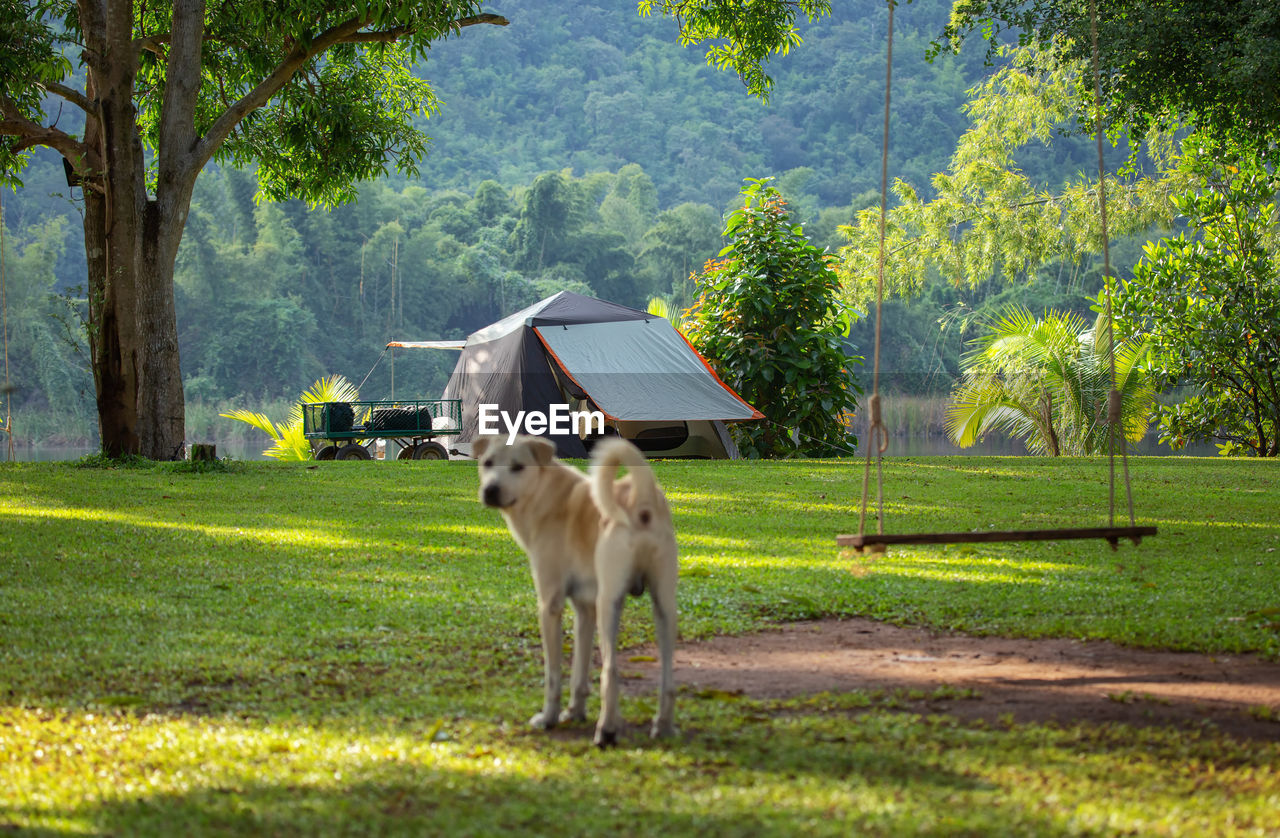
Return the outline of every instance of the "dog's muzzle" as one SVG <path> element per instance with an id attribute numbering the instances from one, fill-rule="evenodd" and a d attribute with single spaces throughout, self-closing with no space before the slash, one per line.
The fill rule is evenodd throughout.
<path id="1" fill-rule="evenodd" d="M 497 484 L 488 484 L 483 487 L 482 492 L 482 498 L 483 502 L 486 506 L 498 508 L 502 508 L 501 486 Z"/>

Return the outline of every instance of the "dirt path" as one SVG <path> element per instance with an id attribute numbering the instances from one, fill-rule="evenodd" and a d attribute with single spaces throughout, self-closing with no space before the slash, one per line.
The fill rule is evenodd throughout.
<path id="1" fill-rule="evenodd" d="M 943 686 L 977 691 L 978 698 L 935 701 L 924 699 L 907 702 L 915 712 L 950 714 L 961 718 L 994 721 L 1009 714 L 1018 722 L 1118 722 L 1186 728 L 1208 726 L 1241 738 L 1280 741 L 1280 664 L 1248 656 L 1214 656 L 1127 648 L 1104 642 L 1055 639 L 1025 640 L 966 636 L 903 628 L 869 620 L 853 619 L 795 623 L 761 633 L 680 644 L 675 659 L 677 680 L 683 689 L 736 691 L 755 699 L 787 698 L 826 691 L 877 690 L 917 690 L 928 694 Z M 653 691 L 657 682 L 657 663 L 629 658 L 653 655 L 651 648 L 622 657 L 628 692 Z"/>

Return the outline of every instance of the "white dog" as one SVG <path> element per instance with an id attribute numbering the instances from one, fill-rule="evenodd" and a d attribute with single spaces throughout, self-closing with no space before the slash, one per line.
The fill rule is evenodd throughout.
<path id="1" fill-rule="evenodd" d="M 598 624 L 602 650 L 601 709 L 594 740 L 599 747 L 615 745 L 620 725 L 617 653 L 619 623 L 626 595 L 651 594 L 661 664 L 661 682 L 658 709 L 651 732 L 654 737 L 672 735 L 675 691 L 672 668 L 676 628 L 677 547 L 669 507 L 646 459 L 634 445 L 619 439 L 604 440 L 594 449 L 591 478 L 556 459 L 554 443 L 539 437 L 517 437 L 509 446 L 499 437 L 480 436 L 472 447 L 479 464 L 481 502 L 500 510 L 515 540 L 527 552 L 536 589 L 545 666 L 545 694 L 542 710 L 529 721 L 536 728 L 549 729 L 561 721 L 585 721 L 594 631 Z M 566 598 L 576 610 L 569 707 L 561 716 L 562 618 Z M 618 467 L 626 467 L 629 475 L 616 480 Z"/>

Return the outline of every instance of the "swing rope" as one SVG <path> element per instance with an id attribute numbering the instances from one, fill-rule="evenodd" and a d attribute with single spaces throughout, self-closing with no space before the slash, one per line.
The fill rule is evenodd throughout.
<path id="1" fill-rule="evenodd" d="M 890 134 L 892 61 L 895 0 L 888 0 L 887 55 L 886 63 L 881 176 L 881 197 L 879 221 L 877 287 L 873 361 L 873 388 L 869 402 L 870 420 L 862 487 L 862 498 L 858 529 L 858 536 L 864 536 L 868 499 L 871 462 L 874 448 L 877 476 L 877 534 L 883 534 L 883 455 L 889 444 L 887 429 L 882 420 L 879 387 L 882 322 L 882 310 L 885 264 L 886 219 L 888 171 L 888 153 Z"/>
<path id="2" fill-rule="evenodd" d="M 1103 151 L 1103 110 L 1101 89 L 1096 0 L 1090 0 L 1090 26 L 1092 45 L 1092 65 L 1095 102 L 1095 134 L 1099 176 L 1099 204 L 1104 266 L 1104 302 L 1107 337 L 1107 351 L 1112 386 L 1108 395 L 1109 505 L 1109 524 L 1115 526 L 1115 450 L 1120 447 L 1123 468 L 1123 475 L 1130 527 L 1134 525 L 1134 511 L 1127 459 L 1127 444 L 1122 425 L 1122 399 L 1119 391 L 1115 359 L 1112 302 L 1113 281 L 1110 261 L 1105 179 L 1106 173 Z"/>
<path id="3" fill-rule="evenodd" d="M 872 393 L 868 404 L 870 415 L 867 452 L 863 472 L 861 508 L 857 536 L 837 536 L 838 544 L 882 553 L 888 544 L 1054 540 L 1070 538 L 1103 538 L 1115 549 L 1121 536 L 1139 544 L 1142 535 L 1157 535 L 1156 527 L 1135 527 L 1133 501 L 1127 458 L 1127 445 L 1122 426 L 1122 400 L 1118 385 L 1115 357 L 1112 306 L 1112 284 L 1106 204 L 1105 165 L 1102 142 L 1103 120 L 1096 7 L 1096 0 L 1090 1 L 1095 118 L 1099 179 L 1099 205 L 1104 267 L 1104 293 L 1108 358 L 1111 381 L 1107 407 L 1109 463 L 1109 527 L 1021 531 L 884 535 L 883 455 L 888 446 L 888 433 L 881 416 L 880 367 L 888 190 L 888 157 L 891 104 L 891 80 L 895 0 L 888 0 L 888 19 L 883 132 L 875 332 Z M 1115 451 L 1118 446 L 1121 453 L 1124 483 L 1130 525 L 1126 528 L 1115 527 Z M 877 487 L 877 536 L 866 536 L 866 517 L 869 498 L 871 462 L 874 453 L 876 459 Z"/>

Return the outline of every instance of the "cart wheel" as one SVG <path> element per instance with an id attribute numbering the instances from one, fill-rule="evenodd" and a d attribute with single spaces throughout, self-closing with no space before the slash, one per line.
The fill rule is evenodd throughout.
<path id="1" fill-rule="evenodd" d="M 334 460 L 338 450 L 337 445 L 329 444 L 322 447 L 315 453 L 314 458 L 316 460 Z"/>
<path id="2" fill-rule="evenodd" d="M 417 460 L 448 460 L 448 452 L 441 444 L 431 441 L 427 441 L 415 445 L 413 457 Z"/>
<path id="3" fill-rule="evenodd" d="M 412 460 L 417 446 L 409 445 L 401 448 L 396 457 L 397 460 Z"/>
<path id="4" fill-rule="evenodd" d="M 371 460 L 372 456 L 368 450 L 363 446 L 358 444 L 351 444 L 342 447 L 337 450 L 335 459 L 340 460 Z"/>

